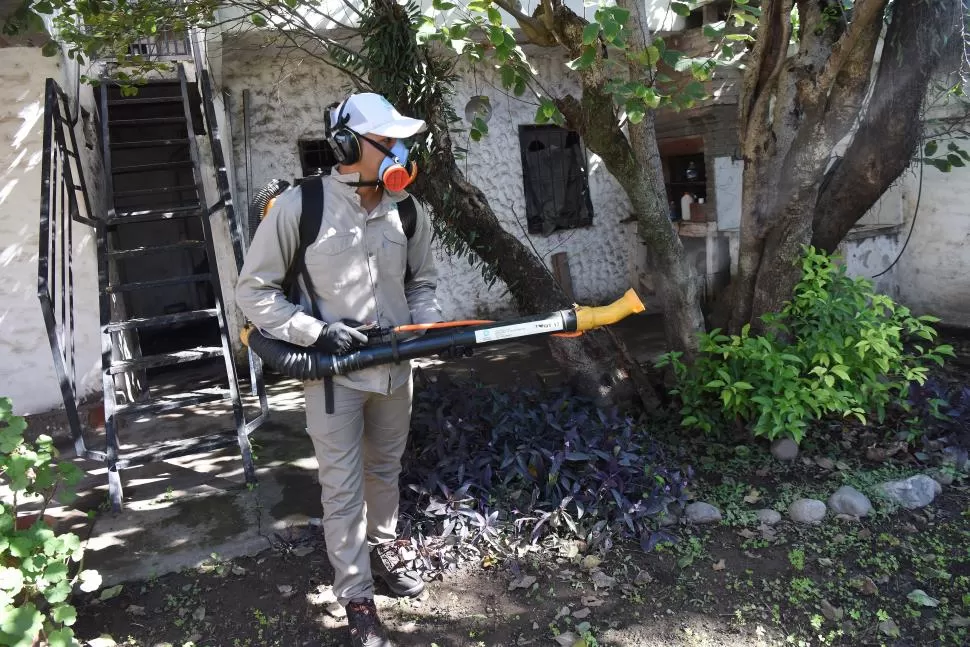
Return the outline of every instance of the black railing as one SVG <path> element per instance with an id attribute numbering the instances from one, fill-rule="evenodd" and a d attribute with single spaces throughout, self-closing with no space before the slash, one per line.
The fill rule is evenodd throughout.
<path id="1" fill-rule="evenodd" d="M 94 59 L 102 61 L 115 61 L 123 56 L 127 58 L 135 58 L 146 61 L 183 60 L 192 59 L 192 49 L 188 33 L 184 31 L 175 31 L 160 27 L 155 34 L 139 38 L 128 44 L 126 51 L 120 52 L 104 47 L 95 54 Z M 91 28 L 89 32 L 93 34 L 95 30 Z"/>
<path id="2" fill-rule="evenodd" d="M 236 216 L 228 172 L 228 166 L 225 159 L 215 108 L 212 85 L 208 69 L 201 55 L 197 42 L 193 41 L 192 46 L 193 55 L 207 131 L 213 166 L 215 170 L 219 199 L 210 209 L 210 214 L 216 213 L 220 209 L 224 210 L 234 253 L 237 272 L 241 271 L 244 261 L 244 236 L 241 222 Z M 250 370 L 251 393 L 259 399 L 261 415 L 246 425 L 248 432 L 254 430 L 264 422 L 268 411 L 268 403 L 262 368 L 262 360 L 247 346 L 247 353 Z"/>
<path id="3" fill-rule="evenodd" d="M 78 456 L 86 455 L 78 411 L 79 404 L 77 392 L 74 279 L 73 265 L 75 239 L 74 222 L 93 227 L 97 224 L 90 217 L 91 207 L 81 165 L 67 97 L 55 81 L 49 77 L 46 81 L 39 239 L 38 248 L 38 294 L 67 417 Z"/>

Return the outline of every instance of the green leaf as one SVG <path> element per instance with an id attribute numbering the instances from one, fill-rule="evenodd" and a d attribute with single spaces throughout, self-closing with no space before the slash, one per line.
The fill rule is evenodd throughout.
<path id="1" fill-rule="evenodd" d="M 68 627 L 63 627 L 47 635 L 49 647 L 73 647 L 76 642 L 73 630 Z"/>
<path id="2" fill-rule="evenodd" d="M 4 608 L 4 614 L 0 621 L 0 635 L 10 641 L 5 643 L 11 647 L 32 647 L 35 638 L 43 627 L 43 616 L 32 602 L 28 602 L 19 607 L 15 607 L 12 611 Z"/>
<path id="3" fill-rule="evenodd" d="M 927 142 L 924 148 L 924 154 L 928 157 L 932 157 L 936 152 L 938 148 L 938 143 L 934 140 L 930 140 L 932 141 Z"/>
<path id="4" fill-rule="evenodd" d="M 432 4 L 433 8 L 439 11 L 447 11 L 455 8 L 455 5 L 445 0 L 433 0 Z"/>
<path id="5" fill-rule="evenodd" d="M 585 26 L 583 30 L 583 45 L 591 45 L 597 40 L 600 30 L 600 25 L 596 21 Z"/>
<path id="6" fill-rule="evenodd" d="M 738 381 L 732 385 L 735 389 L 748 390 L 752 390 L 755 388 L 750 383 L 742 381 Z"/>
<path id="7" fill-rule="evenodd" d="M 252 23 L 258 27 L 264 27 L 268 24 L 266 20 L 261 14 L 254 14 L 251 18 Z"/>
<path id="8" fill-rule="evenodd" d="M 953 167 L 964 167 L 965 163 L 961 157 L 955 153 L 951 153 L 947 155 L 947 159 Z"/>
<path id="9" fill-rule="evenodd" d="M 44 591 L 44 595 L 50 604 L 58 604 L 67 600 L 71 592 L 71 583 L 65 579 L 54 584 Z"/>
<path id="10" fill-rule="evenodd" d="M 671 2 L 670 7 L 676 14 L 681 16 L 686 17 L 690 15 L 691 11 L 690 7 L 686 3 L 674 1 L 675 2 Z"/>
<path id="11" fill-rule="evenodd" d="M 53 607 L 50 614 L 53 621 L 57 623 L 69 626 L 73 625 L 77 619 L 76 609 L 72 606 L 68 604 L 63 604 Z"/>
<path id="12" fill-rule="evenodd" d="M 48 41 L 43 47 L 41 51 L 42 55 L 46 57 L 51 57 L 55 56 L 60 52 L 60 48 L 56 41 Z"/>
<path id="13" fill-rule="evenodd" d="M 79 587 L 82 592 L 92 592 L 100 588 L 102 581 L 102 577 L 98 571 L 91 569 L 86 569 L 79 574 L 78 577 L 80 583 Z"/>
<path id="14" fill-rule="evenodd" d="M 749 34 L 743 33 L 734 33 L 732 34 L 728 34 L 725 38 L 731 41 L 753 41 L 755 40 L 753 36 Z"/>
<path id="15" fill-rule="evenodd" d="M 31 9 L 36 12 L 42 14 L 48 15 L 53 13 L 53 8 L 50 2 L 44 0 L 31 4 Z"/>
<path id="16" fill-rule="evenodd" d="M 939 600 L 931 597 L 922 590 L 920 589 L 916 589 L 907 594 L 907 599 L 919 605 L 929 607 L 936 607 L 940 604 Z"/>
<path id="17" fill-rule="evenodd" d="M 19 568 L 9 567 L 2 567 L 0 570 L 0 589 L 13 596 L 18 594 L 22 589 L 25 581 L 23 574 Z"/>

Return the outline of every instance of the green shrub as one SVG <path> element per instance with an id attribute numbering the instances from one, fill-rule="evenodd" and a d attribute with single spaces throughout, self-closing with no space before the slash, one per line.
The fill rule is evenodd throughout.
<path id="1" fill-rule="evenodd" d="M 688 367 L 678 352 L 663 354 L 657 365 L 672 366 L 677 379 L 675 391 L 682 405 L 682 425 L 710 432 L 730 425 L 749 424 L 754 434 L 772 439 L 786 435 L 799 443 L 811 421 L 833 415 L 854 416 L 864 423 L 871 414 L 883 421 L 889 403 L 904 401 L 910 384 L 925 382 L 929 360 L 942 365 L 942 355 L 953 356 L 952 348 L 943 344 L 931 347 L 937 334 L 931 324 L 939 320 L 929 316 L 917 317 L 887 296 L 875 293 L 871 281 L 847 276 L 845 267 L 809 246 L 802 262 L 802 277 L 781 312 L 764 316 L 766 334 L 753 336 L 746 325 L 739 335 L 724 335 L 719 329 L 701 335 L 698 359 Z"/>
<path id="2" fill-rule="evenodd" d="M 11 401 L 0 397 L 0 478 L 10 493 L 10 499 L 0 502 L 0 631 L 0 646 L 30 647 L 38 635 L 51 647 L 77 644 L 71 627 L 76 619 L 75 608 L 67 601 L 76 583 L 86 592 L 100 587 L 100 576 L 93 570 L 81 571 L 75 564 L 80 562 L 83 551 L 79 537 L 72 533 L 56 534 L 46 522 L 44 512 L 56 493 L 69 500 L 82 474 L 74 464 L 56 461 L 57 452 L 50 437 L 43 434 L 31 442 L 24 438 L 25 418 L 13 415 Z M 27 526 L 20 514 L 25 497 L 41 506 L 36 521 Z"/>

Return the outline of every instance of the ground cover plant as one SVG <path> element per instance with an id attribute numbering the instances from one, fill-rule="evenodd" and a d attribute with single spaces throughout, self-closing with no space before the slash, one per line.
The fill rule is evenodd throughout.
<path id="1" fill-rule="evenodd" d="M 935 343 L 938 334 L 931 325 L 939 320 L 930 316 L 916 316 L 886 295 L 876 293 L 870 280 L 850 277 L 836 258 L 807 247 L 802 263 L 801 279 L 795 287 L 793 298 L 779 311 L 764 316 L 765 332 L 753 335 L 748 325 L 738 335 L 726 335 L 717 329 L 701 335 L 700 354 L 696 362 L 686 366 L 678 352 L 665 353 L 658 365 L 673 367 L 677 381 L 675 390 L 684 426 L 710 433 L 748 425 L 754 435 L 769 438 L 788 437 L 800 443 L 811 423 L 833 416 L 854 416 L 865 424 L 870 417 L 881 423 L 885 420 L 887 408 L 895 404 L 904 406 L 912 385 L 924 385 L 930 365 L 943 366 L 943 357 L 953 357 L 952 346 Z"/>

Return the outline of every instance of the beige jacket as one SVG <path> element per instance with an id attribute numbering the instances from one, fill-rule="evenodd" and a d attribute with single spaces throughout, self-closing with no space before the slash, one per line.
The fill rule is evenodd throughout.
<path id="1" fill-rule="evenodd" d="M 357 174 L 339 174 L 335 170 L 323 180 L 324 212 L 318 237 L 307 249 L 306 262 L 316 295 L 317 306 L 326 323 L 348 318 L 365 323 L 376 321 L 383 327 L 442 321 L 442 314 L 436 298 L 437 275 L 431 248 L 432 227 L 423 208 L 416 200 L 417 220 L 414 237 L 408 242 L 397 212 L 397 203 L 408 195 L 388 193 L 369 215 L 361 205 L 355 186 L 347 184 L 358 180 Z M 302 346 L 314 344 L 324 325 L 313 317 L 308 299 L 298 305 L 288 302 L 280 286 L 299 243 L 299 221 L 301 213 L 301 192 L 297 186 L 281 194 L 255 233 L 236 286 L 236 301 L 247 318 L 267 335 Z M 410 362 L 372 367 L 333 379 L 347 387 L 386 394 L 408 381 Z M 408 263 L 413 275 L 406 286 L 404 279 Z M 304 300 L 309 298 L 302 277 L 299 282 Z"/>

